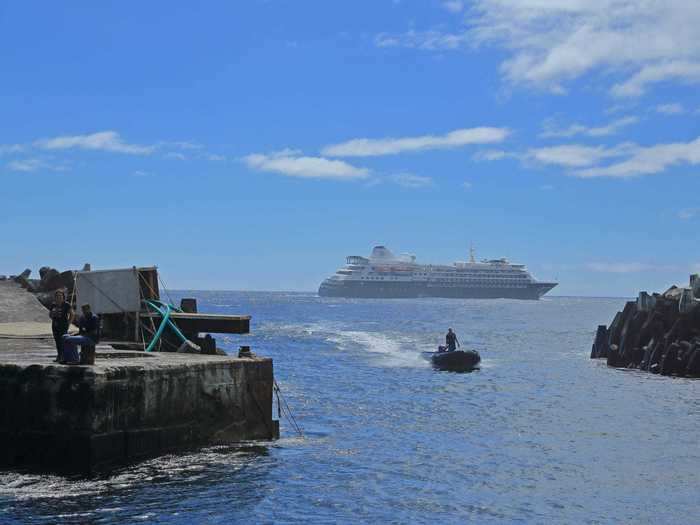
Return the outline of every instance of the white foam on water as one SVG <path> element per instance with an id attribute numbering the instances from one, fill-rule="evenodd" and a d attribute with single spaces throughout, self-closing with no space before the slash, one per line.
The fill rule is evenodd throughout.
<path id="1" fill-rule="evenodd" d="M 334 327 L 325 323 L 312 322 L 314 323 L 284 323 L 280 324 L 276 323 L 262 323 L 256 332 L 263 333 L 270 333 L 275 335 L 292 336 L 299 337 L 297 336 L 314 335 L 329 333 L 335 331 Z"/>
<path id="2" fill-rule="evenodd" d="M 481 359 L 481 360 L 479 364 L 479 368 L 493 368 L 497 367 L 500 361 L 501 360 L 495 359 L 485 359 L 484 360 L 483 355 L 480 351 Z"/>
<path id="3" fill-rule="evenodd" d="M 409 337 L 391 336 L 385 333 L 345 330 L 326 337 L 328 341 L 338 346 L 342 350 L 348 350 L 357 345 L 363 350 L 380 357 L 379 363 L 384 366 L 397 367 L 408 367 L 425 366 L 425 361 L 421 355 L 421 350 Z"/>

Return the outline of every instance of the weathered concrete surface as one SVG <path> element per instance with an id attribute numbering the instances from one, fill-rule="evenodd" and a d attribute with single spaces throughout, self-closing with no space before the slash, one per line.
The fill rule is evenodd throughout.
<path id="1" fill-rule="evenodd" d="M 47 335 L 51 337 L 51 324 L 48 312 L 33 295 L 24 290 L 19 284 L 12 281 L 0 281 L 0 336 L 10 336 L 19 337 Z"/>
<path id="2" fill-rule="evenodd" d="M 242 359 L 230 357 L 121 351 L 99 346 L 95 366 L 65 366 L 52 363 L 55 352 L 49 341 L 0 340 L 0 464 L 8 466 L 37 466 L 47 469 L 87 472 L 184 447 L 207 443 L 225 443 L 253 439 L 273 439 L 278 435 L 277 422 L 272 420 L 272 398 L 273 372 L 271 359 L 261 358 Z"/>

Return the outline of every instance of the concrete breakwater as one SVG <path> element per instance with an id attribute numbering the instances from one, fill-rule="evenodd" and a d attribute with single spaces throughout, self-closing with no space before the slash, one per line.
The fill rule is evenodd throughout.
<path id="1" fill-rule="evenodd" d="M 142 351 L 144 341 L 136 340 L 129 344 L 136 350 L 123 350 L 130 345 L 122 341 L 114 345 L 107 339 L 97 346 L 94 365 L 63 365 L 53 362 L 56 355 L 47 311 L 37 299 L 55 289 L 70 289 L 71 280 L 42 285 L 28 281 L 26 272 L 23 278 L 0 279 L 0 467 L 31 468 L 39 470 L 84 473 L 107 470 L 123 463 L 195 446 L 227 443 L 255 439 L 275 439 L 279 434 L 279 427 L 272 414 L 274 380 L 272 360 L 244 351 L 237 356 L 219 355 L 214 352 L 189 353 Z M 237 333 L 247 333 L 248 323 L 226 317 L 182 313 L 174 322 L 181 322 L 188 336 L 195 337 L 202 323 Z M 110 315 L 130 321 L 132 328 L 145 312 L 122 312 Z"/>
<path id="2" fill-rule="evenodd" d="M 679 287 L 673 286 L 665 292 L 650 294 L 641 291 L 637 300 L 627 302 L 622 310 L 617 313 L 609 327 L 605 325 L 598 326 L 591 352 L 591 359 L 606 359 L 609 367 L 635 368 L 657 374 L 696 377 L 700 377 L 700 276 L 691 275 L 689 287 Z"/>

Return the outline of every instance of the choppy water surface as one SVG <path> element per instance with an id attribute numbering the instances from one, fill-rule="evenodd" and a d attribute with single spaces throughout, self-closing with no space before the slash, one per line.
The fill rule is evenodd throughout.
<path id="1" fill-rule="evenodd" d="M 152 460 L 99 479 L 75 479 L 0 472 L 0 523 L 204 523 L 316 521 L 320 522 L 569 523 L 697 523 L 699 511 L 700 451 L 698 428 L 700 382 L 610 369 L 587 358 L 597 323 L 607 323 L 624 301 L 617 299 L 548 298 L 539 302 L 446 300 L 382 301 L 319 299 L 311 294 L 199 293 L 200 311 L 253 314 L 252 335 L 218 339 L 232 352 L 242 343 L 274 359 L 276 376 L 306 435 L 302 439 L 282 420 L 282 440 L 233 448 L 216 448 Z M 420 352 L 435 349 L 448 325 L 455 328 L 463 344 L 480 350 L 483 360 L 482 370 L 467 375 L 432 371 Z"/>

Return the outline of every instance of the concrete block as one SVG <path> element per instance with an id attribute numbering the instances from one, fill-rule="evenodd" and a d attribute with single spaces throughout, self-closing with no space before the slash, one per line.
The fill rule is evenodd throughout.
<path id="1" fill-rule="evenodd" d="M 645 290 L 639 293 L 637 301 L 637 310 L 642 311 L 648 312 L 652 310 L 655 306 L 656 302 L 656 297 L 648 294 Z"/>
<path id="2" fill-rule="evenodd" d="M 698 303 L 693 296 L 693 291 L 688 288 L 684 288 L 680 297 L 679 304 L 679 312 L 682 314 L 687 314 L 694 310 Z"/>
<path id="3" fill-rule="evenodd" d="M 691 274 L 690 277 L 690 287 L 693 293 L 693 298 L 700 300 L 700 274 Z"/>
<path id="4" fill-rule="evenodd" d="M 252 357 L 244 359 L 228 357 L 171 353 L 115 352 L 98 347 L 96 364 L 92 366 L 64 366 L 50 364 L 53 354 L 49 346 L 27 353 L 6 353 L 0 366 L 0 465 L 14 467 L 37 467 L 45 471 L 92 472 L 110 468 L 114 465 L 187 447 L 212 443 L 226 443 L 254 439 L 274 439 L 278 434 L 272 418 L 273 390 L 273 367 L 270 359 Z"/>

